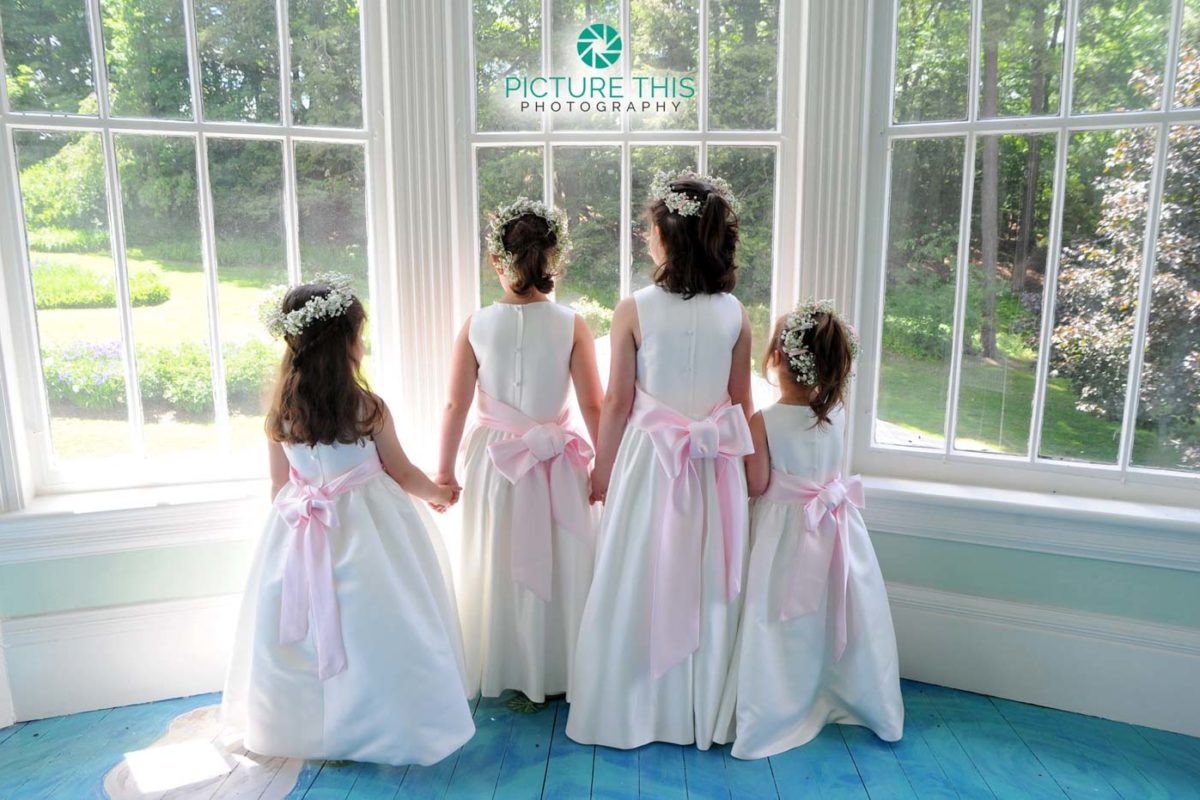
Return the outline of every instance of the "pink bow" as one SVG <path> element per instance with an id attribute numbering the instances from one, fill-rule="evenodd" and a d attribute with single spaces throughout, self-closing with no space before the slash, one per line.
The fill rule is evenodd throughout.
<path id="1" fill-rule="evenodd" d="M 705 419 L 693 420 L 638 389 L 630 422 L 649 435 L 662 469 L 660 476 L 669 482 L 654 567 L 651 615 L 651 669 L 656 679 L 698 649 L 700 636 L 703 504 L 699 471 L 695 464 L 696 459 L 713 460 L 725 559 L 725 599 L 729 603 L 739 595 L 745 535 L 745 491 L 737 476 L 741 457 L 753 451 L 752 437 L 741 406 L 725 400 Z"/>
<path id="2" fill-rule="evenodd" d="M 817 611 L 825 590 L 830 589 L 829 611 L 833 616 L 835 628 L 834 661 L 840 660 L 847 644 L 847 603 L 849 568 L 846 552 L 846 539 L 849 517 L 853 510 L 866 508 L 861 476 L 853 476 L 843 481 L 840 475 L 823 485 L 772 469 L 770 484 L 763 498 L 771 501 L 804 506 L 805 527 L 792 564 L 788 590 L 781 607 L 780 620 L 786 620 Z"/>
<path id="3" fill-rule="evenodd" d="M 511 568 L 514 581 L 526 586 L 545 602 L 550 602 L 552 593 L 553 561 L 552 521 L 580 536 L 588 536 L 587 499 L 576 490 L 574 498 L 569 492 L 578 485 L 578 471 L 585 470 L 593 455 L 593 449 L 582 436 L 570 427 L 568 409 L 564 409 L 554 423 L 539 423 L 518 410 L 480 391 L 478 407 L 478 424 L 518 437 L 489 443 L 488 452 L 495 467 L 514 487 Z"/>
<path id="4" fill-rule="evenodd" d="M 308 632 L 308 616 L 311 609 L 316 629 L 315 646 L 318 662 L 318 676 L 323 681 L 340 673 L 347 665 L 342 637 L 328 533 L 339 526 L 336 505 L 336 498 L 384 472 L 380 461 L 375 456 L 323 485 L 308 483 L 293 467 L 290 471 L 290 481 L 276 496 L 274 505 L 293 533 L 283 573 L 279 639 L 284 645 L 304 641 Z"/>

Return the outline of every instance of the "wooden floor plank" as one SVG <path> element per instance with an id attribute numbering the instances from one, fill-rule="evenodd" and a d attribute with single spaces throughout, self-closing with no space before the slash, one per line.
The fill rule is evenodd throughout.
<path id="1" fill-rule="evenodd" d="M 350 761 L 325 761 L 308 791 L 304 795 L 304 800 L 346 800 L 364 766 L 363 763 Z"/>
<path id="2" fill-rule="evenodd" d="M 542 797 L 569 800 L 577 798 L 588 798 L 591 794 L 594 746 L 578 744 L 567 737 L 566 730 L 569 707 L 564 701 L 555 700 L 556 716 L 551 743 L 551 748 Z"/>
<path id="3" fill-rule="evenodd" d="M 1192 771 L 1200 777 L 1200 739 L 1170 732 L 1152 729 L 1141 726 L 1131 726 L 1171 763 Z"/>
<path id="4" fill-rule="evenodd" d="M 771 757 L 770 761 L 781 800 L 820 798 L 827 800 L 867 800 L 868 793 L 836 724 L 825 727 L 818 736 L 805 745 Z"/>
<path id="5" fill-rule="evenodd" d="M 639 749 L 639 777 L 640 797 L 646 800 L 687 800 L 688 796 L 684 762 L 684 746 L 659 742 L 654 742 Z"/>
<path id="6" fill-rule="evenodd" d="M 110 711 L 106 709 L 91 712 L 45 719 L 32 722 L 8 740 L 6 747 L 0 751 L 0 797 L 15 797 L 22 786 L 29 786 L 25 794 L 35 796 L 54 775 L 50 765 L 63 748 L 75 738 L 86 734 L 97 726 Z"/>
<path id="7" fill-rule="evenodd" d="M 936 702 L 940 713 L 997 798 L 1029 798 L 1061 800 L 1067 796 L 1051 775 L 985 696 L 927 685 L 922 690 Z"/>
<path id="8" fill-rule="evenodd" d="M 890 744 L 879 739 L 868 728 L 852 725 L 838 725 L 838 729 L 853 760 L 868 794 L 872 800 L 917 800 L 907 776 Z"/>
<path id="9" fill-rule="evenodd" d="M 963 749 L 931 701 L 917 690 L 905 686 L 905 727 L 903 739 L 892 746 L 915 791 L 920 795 L 927 793 L 933 797 L 943 796 L 944 792 L 935 767 L 926 762 L 927 755 L 932 757 L 955 796 L 970 798 L 993 798 L 994 795 L 975 765 Z"/>
<path id="10" fill-rule="evenodd" d="M 726 779 L 732 800 L 758 800 L 779 797 L 769 759 L 742 760 L 733 757 L 730 752 L 730 747 L 727 745 L 720 748 L 724 761 Z"/>
<path id="11" fill-rule="evenodd" d="M 694 747 L 688 747 L 683 750 L 686 791 L 689 800 L 725 800 L 731 796 L 727 777 L 724 748 L 713 747 L 706 751 L 701 751 Z"/>
<path id="12" fill-rule="evenodd" d="M 24 722 L 16 723 L 0 730 L 0 746 L 3 746 L 4 742 L 15 734 L 29 723 Z"/>
<path id="13" fill-rule="evenodd" d="M 446 799 L 451 800 L 478 800 L 492 797 L 496 790 L 497 780 L 512 727 L 513 713 L 506 705 L 508 695 L 497 698 L 483 698 L 477 708 L 474 717 L 477 732 L 463 747 L 452 780 L 447 788 Z"/>
<path id="14" fill-rule="evenodd" d="M 405 774 L 396 797 L 414 800 L 431 800 L 443 798 L 456 770 L 463 748 L 459 749 L 441 761 L 429 766 L 413 765 L 409 767 Z M 482 700 L 481 696 L 477 696 L 469 702 L 473 714 L 477 713 Z"/>
<path id="15" fill-rule="evenodd" d="M 514 713 L 507 748 L 504 753 L 495 795 L 496 800 L 536 800 L 542 796 L 550 753 L 555 721 L 559 708 L 550 704 L 533 713 Z"/>
<path id="16" fill-rule="evenodd" d="M 316 779 L 325 763 L 321 761 L 306 760 L 294 785 L 286 796 L 284 800 L 302 800 L 305 794 Z M 264 795 L 275 788 L 275 780 L 264 790 Z"/>
<path id="17" fill-rule="evenodd" d="M 593 777 L 591 797 L 597 800 L 625 800 L 639 796 L 639 750 L 625 750 L 596 746 L 594 756 Z"/>
<path id="18" fill-rule="evenodd" d="M 364 764 L 348 796 L 348 800 L 393 800 L 397 794 L 408 770 L 409 766 L 398 766 L 374 764 Z"/>
<path id="19" fill-rule="evenodd" d="M 1061 711 L 995 698 L 991 698 L 992 703 L 1008 721 L 1070 796 L 1144 798 L 1148 800 L 1170 796 L 1160 783 L 1143 775 L 1126 757 L 1121 748 L 1113 739 L 1095 734 L 1096 729 L 1087 718 Z"/>

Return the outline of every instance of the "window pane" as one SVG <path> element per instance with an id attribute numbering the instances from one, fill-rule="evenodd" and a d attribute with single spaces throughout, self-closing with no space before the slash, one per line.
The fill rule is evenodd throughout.
<path id="1" fill-rule="evenodd" d="M 99 134 L 89 133 L 67 134 L 15 131 L 14 135 L 32 275 L 43 375 L 49 403 L 51 440 L 59 460 L 77 460 L 132 452 L 132 438 L 127 420 L 126 389 L 122 339 L 117 308 L 115 270 L 110 256 L 103 161 Z"/>
<path id="2" fill-rule="evenodd" d="M 277 122 L 280 118 L 279 57 L 275 3 L 261 0 L 196 0 L 195 13 L 201 63 L 204 118 L 210 120 Z"/>
<path id="3" fill-rule="evenodd" d="M 877 443 L 941 449 L 944 445 L 945 414 L 951 355 L 964 145 L 963 138 L 895 141 L 891 157 L 891 182 L 884 311 L 875 439 Z"/>
<path id="4" fill-rule="evenodd" d="M 585 28 L 595 25 L 608 26 L 620 35 L 620 2 L 616 0 L 551 0 L 553 47 L 551 55 L 551 75 L 572 77 L 577 81 L 599 78 L 605 79 L 622 74 L 622 58 L 628 57 L 625 49 L 626 37 L 622 35 L 620 54 L 609 66 L 602 66 L 609 60 L 602 57 L 594 66 L 585 62 L 586 54 L 580 47 L 586 47 L 587 41 L 581 42 L 581 35 Z M 620 113 L 604 112 L 571 113 L 563 112 L 552 114 L 551 126 L 560 130 L 615 130 L 621 127 Z M 612 53 L 599 44 L 606 41 L 603 37 L 613 35 L 606 29 L 592 29 L 588 35 L 602 37 L 595 40 L 601 54 Z M 632 98 L 634 87 L 626 87 L 626 98 Z M 566 99 L 565 91 L 559 97 Z"/>
<path id="5" fill-rule="evenodd" d="M 645 81 L 644 97 L 649 100 L 680 103 L 678 110 L 669 105 L 667 112 L 631 113 L 631 126 L 634 130 L 651 129 L 695 130 L 697 126 L 697 97 L 685 98 L 681 96 L 688 90 L 680 84 L 661 83 L 668 75 L 675 78 L 693 76 L 692 91 L 696 90 L 694 78 L 698 70 L 699 31 L 699 0 L 631 0 L 631 31 L 632 73 L 658 79 L 660 83 L 652 85 Z M 627 94 L 637 93 L 637 84 L 629 87 Z"/>
<path id="6" fill-rule="evenodd" d="M 1175 92 L 1175 107 L 1200 107 L 1200 0 L 1184 0 L 1184 17 L 1180 45 L 1180 55 Z"/>
<path id="7" fill-rule="evenodd" d="M 214 420 L 214 399 L 206 280 L 201 259 L 194 142 L 193 138 L 117 135 L 116 140 L 126 238 L 136 358 L 143 411 L 145 448 L 147 456 L 170 455 L 186 451 L 218 449 Z"/>
<path id="8" fill-rule="evenodd" d="M 1043 115 L 1057 113 L 1064 37 L 1064 5 L 1062 0 L 984 0 L 982 25 L 980 63 L 980 117 Z"/>
<path id="9" fill-rule="evenodd" d="M 966 118 L 968 90 L 971 14 L 971 0 L 900 0 L 896 36 L 894 118 L 896 122 Z"/>
<path id="10" fill-rule="evenodd" d="M 360 22 L 359 4 L 355 0 L 289 0 L 289 16 L 292 87 L 291 92 L 293 121 L 299 125 L 358 127 L 362 126 Z"/>
<path id="11" fill-rule="evenodd" d="M 208 153 L 217 258 L 219 312 L 231 429 L 236 449 L 245 449 L 255 465 L 261 463 L 261 437 L 238 437 L 238 430 L 262 430 L 265 396 L 272 386 L 283 344 L 269 337 L 258 318 L 258 310 L 270 286 L 288 283 L 283 220 L 282 146 L 280 142 L 227 139 L 208 139 Z"/>
<path id="12" fill-rule="evenodd" d="M 753 347 L 756 354 L 765 344 L 771 324 L 771 289 L 774 254 L 773 240 L 776 150 L 772 147 L 709 146 L 709 173 L 726 179 L 741 204 L 739 236 L 737 281 L 734 293 L 744 304 L 749 315 L 753 334 Z"/>
<path id="13" fill-rule="evenodd" d="M 1172 0 L 1080 0 L 1076 44 L 1073 112 L 1088 113 L 1128 110 L 1156 109 L 1161 108 L 1162 76 L 1166 60 Z"/>
<path id="14" fill-rule="evenodd" d="M 553 151 L 554 179 L 554 203 L 568 214 L 573 253 L 564 278 L 556 285 L 556 300 L 571 306 L 585 317 L 594 336 L 606 336 L 611 325 L 612 312 L 620 295 L 620 148 L 616 146 L 556 147 Z"/>
<path id="15" fill-rule="evenodd" d="M 1056 298 L 1056 311 L 1041 444 L 1041 456 L 1115 464 L 1118 455 L 1130 352 L 1136 309 L 1146 215 L 1145 202 L 1153 160 L 1154 136 L 1150 128 L 1076 133 L 1070 142 L 1063 226 L 1063 246 Z"/>
<path id="16" fill-rule="evenodd" d="M 169 118 L 190 118 L 192 114 L 182 0 L 102 0 L 101 4 L 112 114 L 118 116 Z"/>
<path id="17" fill-rule="evenodd" d="M 474 51 L 476 90 L 476 129 L 482 131 L 517 130 L 541 130 L 541 115 L 530 111 L 520 112 L 518 98 L 505 99 L 505 79 L 541 74 L 541 0 L 473 0 Z"/>
<path id="18" fill-rule="evenodd" d="M 0 21 L 3 27 L 3 45 L 9 103 L 14 110 L 50 111 L 72 113 L 96 114 L 88 17 L 84 0 L 0 0 Z"/>
<path id="19" fill-rule="evenodd" d="M 1047 134 L 1024 136 L 1013 135 L 980 137 L 977 146 L 970 268 L 954 447 L 961 450 L 1027 454 L 1041 323 L 1042 287 L 1044 278 L 1054 164 L 1055 136 Z"/>
<path id="20" fill-rule="evenodd" d="M 480 303 L 485 306 L 501 296 L 502 292 L 497 274 L 491 263 L 485 242 L 491 214 L 502 205 L 507 205 L 521 196 L 537 200 L 544 199 L 544 185 L 543 152 L 541 147 L 478 148 L 476 154 L 479 219 L 480 285 Z"/>
<path id="21" fill-rule="evenodd" d="M 362 299 L 367 297 L 368 259 L 364 151 L 361 145 L 296 142 L 295 149 L 300 251 L 302 274 L 306 279 L 316 272 L 333 270 L 353 276 L 356 292 Z"/>
<path id="22" fill-rule="evenodd" d="M 708 64 L 709 122 L 711 128 L 753 130 L 776 128 L 779 0 L 709 0 L 709 56 Z"/>
<path id="23" fill-rule="evenodd" d="M 632 234 L 631 265 L 631 289 L 635 290 L 651 284 L 655 267 L 650 257 L 645 238 L 648 231 L 648 223 L 645 212 L 650 185 L 656 172 L 660 170 L 668 172 L 695 168 L 698 163 L 698 147 L 686 145 L 648 145 L 631 147 L 631 230 Z"/>
<path id="24" fill-rule="evenodd" d="M 1200 216 L 1200 126 L 1181 126 L 1171 129 L 1164 194 L 1157 247 L 1157 260 L 1141 380 L 1137 424 L 1132 463 L 1143 466 L 1200 470 L 1200 240 L 1195 225 Z"/>

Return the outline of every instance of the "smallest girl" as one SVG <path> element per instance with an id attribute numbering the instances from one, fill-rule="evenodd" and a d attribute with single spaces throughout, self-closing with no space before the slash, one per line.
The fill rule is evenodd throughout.
<path id="1" fill-rule="evenodd" d="M 828 722 L 868 726 L 883 741 L 896 741 L 902 736 L 903 714 L 895 636 L 884 582 L 860 510 L 865 505 L 860 477 L 841 477 L 845 423 L 844 399 L 858 347 L 856 336 L 828 301 L 808 302 L 777 320 L 763 363 L 763 373 L 772 372 L 780 388 L 781 400 L 755 414 L 750 422 L 755 451 L 746 458 L 748 490 L 757 499 L 751 518 L 752 546 L 738 649 L 722 707 L 723 725 L 732 721 L 736 696 L 736 737 L 731 754 L 744 760 L 767 757 L 810 742 Z"/>
<path id="2" fill-rule="evenodd" d="M 346 276 L 327 272 L 307 284 L 280 290 L 262 308 L 263 321 L 286 346 L 266 426 L 274 503 L 251 566 L 222 703 L 222 721 L 233 731 L 242 731 L 245 748 L 260 755 L 430 765 L 451 754 L 474 734 L 466 696 L 460 635 L 446 559 L 428 513 L 411 499 L 415 496 L 439 508 L 453 503 L 453 490 L 437 486 L 410 462 L 400 444 L 389 409 L 362 379 L 364 308 Z"/>

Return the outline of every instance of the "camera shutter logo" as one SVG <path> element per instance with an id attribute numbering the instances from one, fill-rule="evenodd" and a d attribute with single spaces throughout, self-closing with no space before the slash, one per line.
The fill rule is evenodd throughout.
<path id="1" fill-rule="evenodd" d="M 616 63 L 621 54 L 622 42 L 619 32 L 611 26 L 603 23 L 596 23 L 586 27 L 581 31 L 577 43 L 577 51 L 583 63 L 592 68 L 601 69 L 609 67 Z"/>

